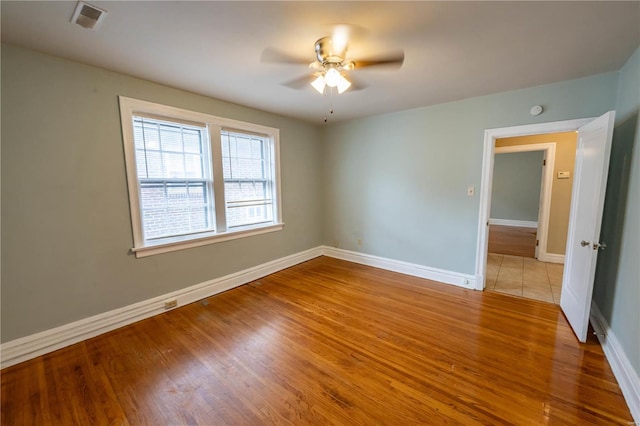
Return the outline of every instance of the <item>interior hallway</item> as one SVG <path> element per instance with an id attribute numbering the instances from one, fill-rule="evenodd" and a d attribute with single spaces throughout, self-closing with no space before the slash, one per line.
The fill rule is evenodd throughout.
<path id="1" fill-rule="evenodd" d="M 489 230 L 488 252 L 497 254 L 535 258 L 536 236 L 537 232 L 537 228 L 507 226 L 495 225 L 490 225 Z"/>

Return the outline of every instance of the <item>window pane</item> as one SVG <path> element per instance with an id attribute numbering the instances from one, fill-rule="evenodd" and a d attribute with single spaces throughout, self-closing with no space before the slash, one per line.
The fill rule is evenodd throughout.
<path id="1" fill-rule="evenodd" d="M 252 164 L 251 160 L 242 158 L 238 158 L 236 166 L 233 170 L 233 178 L 251 178 L 253 173 L 252 172 Z"/>
<path id="2" fill-rule="evenodd" d="M 159 127 L 156 123 L 152 123 L 144 122 L 143 130 L 142 135 L 143 140 L 141 141 L 144 145 L 144 149 L 153 149 L 157 150 L 160 149 L 160 144 L 159 131 L 158 127 Z"/>
<path id="3" fill-rule="evenodd" d="M 184 134 L 184 148 L 185 152 L 192 153 L 201 154 L 202 150 L 200 136 L 200 132 L 190 129 L 185 129 Z"/>
<path id="4" fill-rule="evenodd" d="M 161 143 L 161 147 L 163 151 L 168 152 L 183 152 L 182 135 L 181 128 L 173 126 L 161 125 L 160 127 Z"/>
<path id="5" fill-rule="evenodd" d="M 145 238 L 148 239 L 213 230 L 213 221 L 207 195 L 206 184 L 189 182 L 179 183 L 153 182 L 142 182 L 141 187 L 141 205 L 143 213 Z"/>
<path id="6" fill-rule="evenodd" d="M 266 204 L 246 206 L 228 207 L 227 210 L 227 223 L 228 227 L 246 226 L 259 223 L 267 223 L 273 221 L 272 212 L 273 211 L 271 203 Z"/>
<path id="7" fill-rule="evenodd" d="M 142 126 L 141 122 L 135 120 L 133 129 L 134 133 L 134 142 L 136 150 L 144 149 L 145 147 Z"/>
<path id="8" fill-rule="evenodd" d="M 262 140 L 253 138 L 255 139 L 252 139 L 252 158 L 257 159 L 262 159 L 263 157 L 263 147 Z"/>
<path id="9" fill-rule="evenodd" d="M 204 172 L 203 168 L 202 159 L 200 155 L 195 155 L 185 154 L 184 160 L 185 162 L 186 177 L 195 178 L 204 178 Z"/>
<path id="10" fill-rule="evenodd" d="M 182 178 L 186 177 L 185 171 L 184 154 L 164 153 L 164 178 Z"/>
<path id="11" fill-rule="evenodd" d="M 264 164 L 262 160 L 251 160 L 251 177 L 254 178 L 260 179 L 265 177 L 265 171 L 263 165 Z"/>
<path id="12" fill-rule="evenodd" d="M 143 150 L 143 155 L 145 155 L 147 168 L 146 175 L 139 173 L 139 177 L 160 178 L 164 177 L 162 163 L 162 159 L 160 151 L 151 151 L 147 150 L 145 153 Z"/>
<path id="13" fill-rule="evenodd" d="M 234 201 L 240 201 L 241 199 L 240 182 L 225 182 L 225 198 L 227 202 Z"/>
<path id="14" fill-rule="evenodd" d="M 236 157 L 246 159 L 251 158 L 251 143 L 250 139 L 239 137 L 241 138 L 236 138 L 237 142 L 236 141 L 237 145 L 236 149 L 237 149 Z"/>

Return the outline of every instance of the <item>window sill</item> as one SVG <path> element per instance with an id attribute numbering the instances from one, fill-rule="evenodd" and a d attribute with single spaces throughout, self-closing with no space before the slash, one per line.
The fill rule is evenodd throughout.
<path id="1" fill-rule="evenodd" d="M 214 234 L 186 240 L 170 242 L 162 242 L 157 244 L 140 247 L 135 247 L 130 250 L 135 254 L 136 258 L 140 258 L 154 255 L 212 244 L 220 242 L 253 236 L 282 230 L 284 227 L 284 223 L 270 225 L 231 231 L 223 233 Z"/>

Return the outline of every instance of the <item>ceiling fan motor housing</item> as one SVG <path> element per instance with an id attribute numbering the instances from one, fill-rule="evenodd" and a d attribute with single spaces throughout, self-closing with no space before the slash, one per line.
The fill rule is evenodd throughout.
<path id="1" fill-rule="evenodd" d="M 328 64 L 339 64 L 343 62 L 346 56 L 347 44 L 345 43 L 341 46 L 335 46 L 331 37 L 323 37 L 316 41 L 315 46 L 316 55 L 319 62 L 325 65 Z"/>

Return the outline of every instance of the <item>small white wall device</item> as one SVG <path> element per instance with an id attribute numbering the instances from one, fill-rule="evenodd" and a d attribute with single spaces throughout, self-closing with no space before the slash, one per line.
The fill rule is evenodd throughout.
<path id="1" fill-rule="evenodd" d="M 540 115 L 543 111 L 543 110 L 542 106 L 538 105 L 534 105 L 530 110 L 530 114 L 534 116 Z"/>

